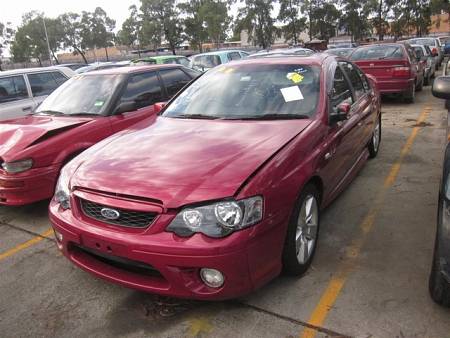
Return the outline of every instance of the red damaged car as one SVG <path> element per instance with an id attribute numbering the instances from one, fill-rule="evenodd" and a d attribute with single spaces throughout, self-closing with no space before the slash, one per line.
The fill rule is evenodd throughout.
<path id="1" fill-rule="evenodd" d="M 256 289 L 278 275 L 282 270 L 293 275 L 302 275 L 311 263 L 317 243 L 321 211 L 345 188 L 368 158 L 377 156 L 381 135 L 380 101 L 375 82 L 352 63 L 332 56 L 320 54 L 306 57 L 288 56 L 247 60 L 220 66 L 199 77 L 172 99 L 160 114 L 149 126 L 111 137 L 94 146 L 63 167 L 49 211 L 58 246 L 69 260 L 81 268 L 101 278 L 132 288 L 163 295 L 201 299 L 224 299 L 236 297 Z"/>
<path id="2" fill-rule="evenodd" d="M 0 204 L 11 205 L 22 205 L 53 197 L 55 184 L 61 167 L 71 159 L 89 147 L 112 134 L 130 127 L 138 122 L 156 115 L 154 103 L 166 101 L 199 73 L 177 65 L 162 65 L 160 66 L 132 67 L 112 69 L 75 76 L 50 95 L 37 109 L 33 115 L 6 121 L 0 122 Z"/>

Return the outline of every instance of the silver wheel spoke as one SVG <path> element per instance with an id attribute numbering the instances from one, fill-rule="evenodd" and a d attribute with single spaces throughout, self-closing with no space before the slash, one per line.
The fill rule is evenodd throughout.
<path id="1" fill-rule="evenodd" d="M 318 217 L 318 209 L 317 202 L 314 196 L 308 195 L 305 199 L 301 207 L 297 223 L 296 238 L 295 236 L 297 260 L 301 264 L 306 264 L 310 258 L 314 249 L 317 235 Z"/>

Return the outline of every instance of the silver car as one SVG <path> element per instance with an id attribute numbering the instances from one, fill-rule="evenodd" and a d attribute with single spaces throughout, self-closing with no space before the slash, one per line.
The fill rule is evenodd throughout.
<path id="1" fill-rule="evenodd" d="M 64 67 L 47 67 L 41 68 L 20 69 L 0 72 L 0 121 L 20 117 L 30 113 L 51 93 L 63 83 L 75 74 L 70 68 Z"/>
<path id="2" fill-rule="evenodd" d="M 411 45 L 411 46 L 414 50 L 418 58 L 418 61 L 422 61 L 426 62 L 425 66 L 424 83 L 426 85 L 430 85 L 431 83 L 431 79 L 435 77 L 436 64 L 436 60 L 433 56 L 430 49 L 427 45 Z"/>
<path id="3" fill-rule="evenodd" d="M 443 61 L 444 55 L 443 51 L 441 49 L 441 45 L 439 39 L 432 37 L 427 37 L 423 38 L 416 38 L 408 40 L 408 42 L 412 45 L 425 45 L 429 47 L 430 47 L 433 56 L 435 56 L 437 60 L 436 66 L 436 70 L 438 70 L 441 65 Z"/>

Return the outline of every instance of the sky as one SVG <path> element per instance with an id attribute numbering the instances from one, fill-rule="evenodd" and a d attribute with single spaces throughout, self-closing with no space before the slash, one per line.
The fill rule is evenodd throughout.
<path id="1" fill-rule="evenodd" d="M 51 17 L 56 17 L 60 14 L 67 12 L 93 11 L 97 7 L 102 7 L 112 19 L 116 20 L 116 31 L 120 28 L 123 22 L 129 15 L 128 7 L 134 4 L 138 5 L 140 0 L 54 0 L 39 0 L 35 1 L 27 0 L 1 0 L 0 21 L 1 23 L 11 22 L 14 27 L 20 26 L 23 14 L 32 10 L 37 10 L 45 13 L 46 16 Z"/>

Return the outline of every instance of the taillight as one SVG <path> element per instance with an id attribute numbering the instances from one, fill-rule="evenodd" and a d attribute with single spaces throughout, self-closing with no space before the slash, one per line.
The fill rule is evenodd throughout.
<path id="1" fill-rule="evenodd" d="M 410 67 L 395 67 L 393 71 L 393 76 L 396 77 L 410 77 L 411 71 Z"/>

